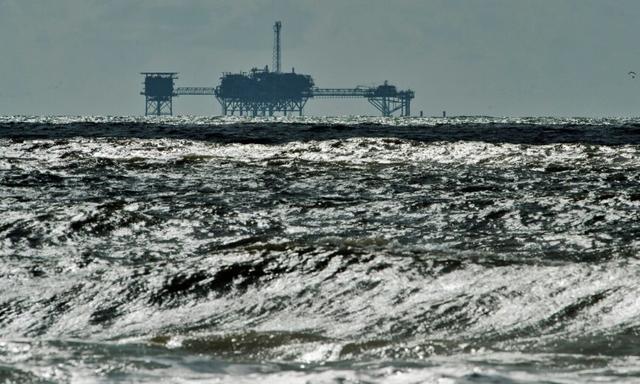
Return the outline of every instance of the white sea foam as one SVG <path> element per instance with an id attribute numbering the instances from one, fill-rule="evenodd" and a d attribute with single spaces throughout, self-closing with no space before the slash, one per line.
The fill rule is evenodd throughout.
<path id="1" fill-rule="evenodd" d="M 207 138 L 133 135 L 89 137 L 72 130 L 63 138 L 8 137 L 0 140 L 0 293 L 0 363 L 38 377 L 64 381 L 97 381 L 121 374 L 132 381 L 153 381 L 175 375 L 185 380 L 320 382 L 342 380 L 377 382 L 455 382 L 491 380 L 579 382 L 586 381 L 632 382 L 637 375 L 634 345 L 640 318 L 637 218 L 640 159 L 637 143 L 602 145 L 590 140 L 529 144 L 511 140 L 414 140 L 412 132 L 381 137 L 355 135 L 243 141 L 234 136 Z M 253 119 L 251 123 L 277 122 L 313 124 L 386 124 L 391 127 L 484 124 L 483 129 L 498 124 L 598 124 L 604 127 L 638 123 L 634 120 L 454 118 L 450 119 L 356 119 Z M 161 123 L 183 131 L 218 133 L 247 120 L 235 118 L 19 118 L 0 119 L 43 124 Z M 235 364 L 238 356 L 250 362 Z"/>

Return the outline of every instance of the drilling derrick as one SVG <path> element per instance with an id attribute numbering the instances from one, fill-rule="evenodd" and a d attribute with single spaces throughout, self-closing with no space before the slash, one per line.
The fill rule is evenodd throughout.
<path id="1" fill-rule="evenodd" d="M 273 70 L 277 73 L 281 73 L 281 43 L 280 39 L 281 23 L 282 22 L 278 21 L 274 24 L 274 36 L 273 59 Z"/>

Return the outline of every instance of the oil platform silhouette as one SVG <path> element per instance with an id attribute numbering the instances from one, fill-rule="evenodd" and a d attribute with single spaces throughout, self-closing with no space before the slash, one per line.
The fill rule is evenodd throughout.
<path id="1" fill-rule="evenodd" d="M 277 113 L 285 115 L 298 113 L 302 117 L 304 107 L 309 99 L 365 99 L 383 115 L 387 117 L 399 112 L 400 116 L 411 116 L 410 104 L 415 95 L 412 90 L 400 91 L 386 81 L 381 85 L 374 87 L 336 88 L 318 88 L 310 75 L 298 74 L 293 71 L 285 73 L 281 71 L 281 35 L 282 23 L 278 20 L 274 25 L 273 67 L 271 71 L 267 65 L 263 69 L 253 68 L 250 72 L 232 73 L 223 73 L 218 87 L 175 87 L 175 81 L 179 75 L 174 72 L 143 72 L 144 80 L 144 90 L 140 94 L 145 96 L 145 115 L 173 115 L 173 97 L 192 95 L 201 96 L 214 96 L 221 105 L 223 115 L 255 116 L 272 116 Z"/>

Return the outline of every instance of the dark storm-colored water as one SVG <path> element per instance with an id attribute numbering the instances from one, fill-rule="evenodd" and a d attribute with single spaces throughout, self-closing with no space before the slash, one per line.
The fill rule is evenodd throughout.
<path id="1" fill-rule="evenodd" d="M 226 119 L 48 118 L 0 117 L 0 382 L 127 382 L 448 383 L 632 383 L 640 381 L 640 120 L 458 118 L 454 119 Z"/>

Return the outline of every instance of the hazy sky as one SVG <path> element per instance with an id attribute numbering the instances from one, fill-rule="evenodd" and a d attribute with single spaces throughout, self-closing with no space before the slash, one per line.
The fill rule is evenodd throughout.
<path id="1" fill-rule="evenodd" d="M 433 116 L 446 109 L 451 115 L 584 116 L 640 116 L 640 77 L 633 79 L 626 73 L 640 70 L 640 0 L 268 0 L 0 0 L 0 114 L 59 114 L 138 115 L 144 112 L 140 71 L 180 71 L 178 86 L 216 86 L 222 72 L 246 70 L 272 63 L 272 25 L 275 20 L 283 21 L 283 67 L 312 75 L 319 87 L 348 87 L 377 84 L 387 79 L 401 88 L 411 88 L 417 93 L 411 110 Z M 340 102 L 311 100 L 306 110 L 307 114 L 376 114 L 364 99 Z M 184 96 L 174 100 L 176 114 L 218 115 L 221 109 L 213 97 Z"/>

